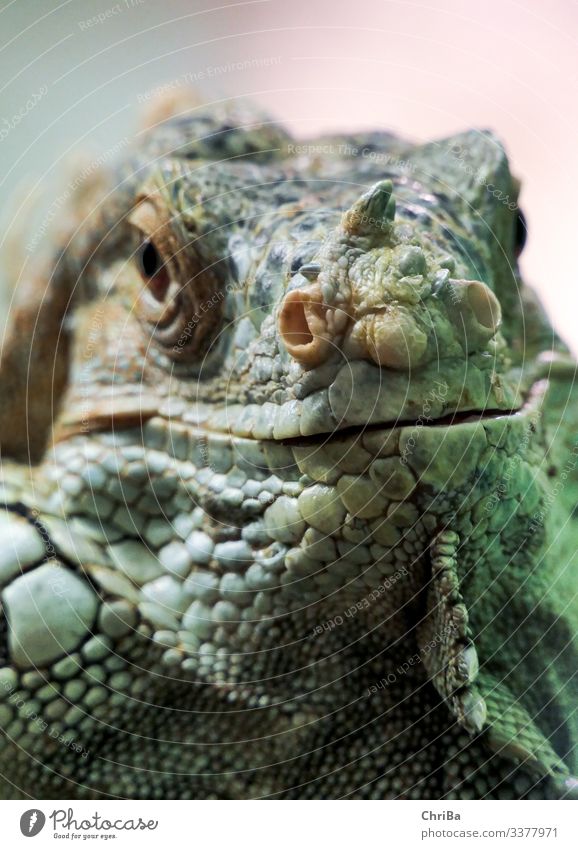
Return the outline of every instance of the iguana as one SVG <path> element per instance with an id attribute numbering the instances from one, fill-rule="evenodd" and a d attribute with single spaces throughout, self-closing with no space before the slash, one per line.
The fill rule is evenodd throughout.
<path id="1" fill-rule="evenodd" d="M 578 500 L 575 363 L 517 271 L 526 228 L 503 146 L 489 131 L 469 131 L 435 143 L 413 144 L 379 131 L 298 141 L 255 108 L 236 103 L 184 110 L 138 134 L 138 143 L 117 163 L 86 175 L 18 287 L 1 359 L 2 515 L 0 522 L 0 775 L 4 798 L 568 798 L 576 787 L 576 504 Z"/>

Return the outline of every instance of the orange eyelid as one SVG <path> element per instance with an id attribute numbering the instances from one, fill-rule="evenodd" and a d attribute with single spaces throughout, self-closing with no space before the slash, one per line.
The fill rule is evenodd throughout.
<path id="1" fill-rule="evenodd" d="M 162 223 L 159 219 L 158 213 L 156 208 L 150 200 L 146 199 L 139 203 L 131 213 L 128 219 L 128 222 L 144 233 L 152 235 Z"/>
<path id="2" fill-rule="evenodd" d="M 152 237 L 159 229 L 167 224 L 169 220 L 169 215 L 161 199 L 158 194 L 146 194 L 137 196 L 133 209 L 128 217 L 127 221 L 147 235 Z"/>
<path id="3" fill-rule="evenodd" d="M 159 195 L 142 195 L 137 200 L 134 208 L 128 218 L 128 222 L 140 232 L 143 237 L 151 240 L 166 265 L 171 263 L 178 248 L 177 240 L 170 226 L 171 220 L 169 211 Z"/>
<path id="4" fill-rule="evenodd" d="M 149 241 L 154 247 L 162 264 L 158 272 L 150 276 L 141 274 L 142 285 L 136 311 L 137 316 L 156 345 L 172 358 L 185 362 L 194 360 L 208 345 L 221 320 L 222 310 L 218 308 L 204 310 L 201 305 L 209 303 L 220 304 L 222 299 L 216 297 L 219 290 L 219 280 L 210 268 L 204 268 L 191 241 L 190 235 L 159 190 L 153 187 L 151 191 L 143 191 L 136 198 L 126 221 L 139 235 L 142 249 L 144 242 Z M 138 250 L 134 259 L 138 262 Z"/>

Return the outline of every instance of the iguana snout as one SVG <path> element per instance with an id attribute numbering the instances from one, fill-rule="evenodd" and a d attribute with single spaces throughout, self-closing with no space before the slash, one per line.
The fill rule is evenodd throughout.
<path id="1" fill-rule="evenodd" d="M 303 266 L 292 278 L 279 313 L 279 332 L 289 354 L 306 369 L 319 366 L 337 349 L 348 359 L 366 359 L 382 367 L 399 370 L 414 368 L 441 357 L 481 351 L 495 335 L 501 323 L 501 308 L 498 300 L 488 285 L 478 280 L 452 279 L 453 261 L 446 255 L 441 255 L 429 241 L 419 244 L 393 228 L 395 206 L 390 180 L 378 182 L 344 214 L 340 225 L 321 248 L 318 261 Z"/>

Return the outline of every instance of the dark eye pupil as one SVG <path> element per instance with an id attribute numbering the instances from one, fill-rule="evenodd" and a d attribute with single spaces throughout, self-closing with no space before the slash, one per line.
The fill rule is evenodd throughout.
<path id="1" fill-rule="evenodd" d="M 515 246 L 516 254 L 519 255 L 523 249 L 527 238 L 527 226 L 525 217 L 521 210 L 518 210 L 515 228 Z"/>
<path id="2" fill-rule="evenodd" d="M 148 278 L 150 278 L 157 274 L 161 266 L 160 257 L 155 247 L 151 241 L 147 240 L 141 248 L 140 259 L 141 268 L 144 275 Z"/>

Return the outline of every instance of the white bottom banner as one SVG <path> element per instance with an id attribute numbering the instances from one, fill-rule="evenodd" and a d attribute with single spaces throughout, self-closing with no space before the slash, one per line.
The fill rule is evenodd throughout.
<path id="1" fill-rule="evenodd" d="M 35 803 L 14 801 L 0 802 L 0 846 L 4 849 L 29 844 L 30 838 L 35 838 L 35 846 L 65 844 L 112 844 L 119 847 L 161 846 L 165 849 L 200 846 L 218 849 L 309 849 L 317 845 L 334 849 L 409 847 L 473 846 L 478 847 L 516 846 L 564 849 L 578 845 L 576 809 L 571 802 L 426 802 L 404 801 L 362 802 L 350 801 L 270 802 L 210 801 L 116 801 L 74 802 L 53 800 Z"/>

